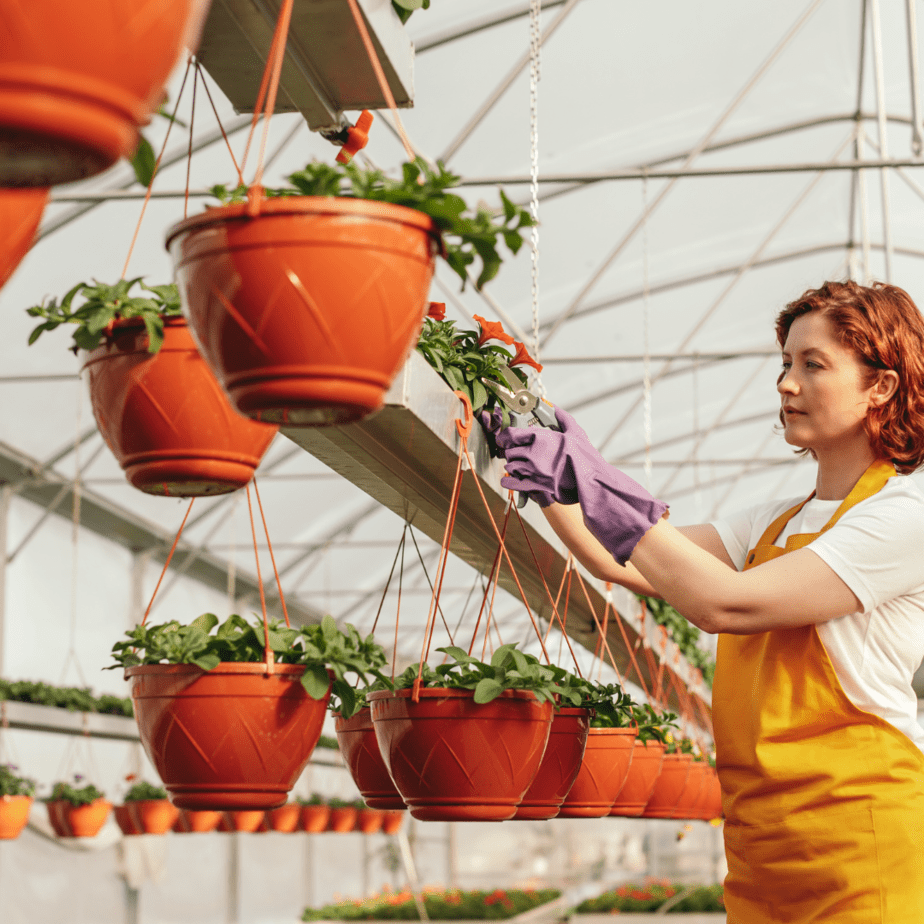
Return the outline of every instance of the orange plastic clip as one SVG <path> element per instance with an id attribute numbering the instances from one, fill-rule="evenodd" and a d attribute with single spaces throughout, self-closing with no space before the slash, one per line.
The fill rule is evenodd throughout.
<path id="1" fill-rule="evenodd" d="M 355 154 L 366 146 L 368 139 L 368 133 L 374 118 L 373 114 L 367 110 L 363 110 L 355 124 L 347 130 L 348 139 L 335 158 L 337 162 L 343 164 L 349 163 Z"/>

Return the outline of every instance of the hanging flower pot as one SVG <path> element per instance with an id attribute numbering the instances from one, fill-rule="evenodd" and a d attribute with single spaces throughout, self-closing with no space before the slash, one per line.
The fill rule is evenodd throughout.
<path id="1" fill-rule="evenodd" d="M 552 818 L 557 815 L 581 768 L 590 725 L 590 710 L 581 708 L 561 708 L 553 717 L 548 743 L 538 771 L 517 810 L 514 818 L 535 820 Z"/>
<path id="2" fill-rule="evenodd" d="M 692 755 L 676 752 L 664 755 L 662 767 L 651 796 L 641 817 L 671 818 L 685 790 L 692 763 Z"/>
<path id="3" fill-rule="evenodd" d="M 278 832 L 291 833 L 298 829 L 301 815 L 302 807 L 297 803 L 291 802 L 266 812 L 266 821 L 269 829 Z"/>
<path id="4" fill-rule="evenodd" d="M 96 837 L 109 815 L 112 806 L 109 801 L 100 798 L 86 804 L 76 805 L 66 800 L 52 800 L 47 802 L 49 819 L 56 834 L 63 837 Z"/>
<path id="5" fill-rule="evenodd" d="M 635 817 L 642 814 L 650 798 L 661 770 L 664 756 L 664 745 L 656 740 L 643 741 L 637 738 L 634 745 L 632 761 L 624 784 L 609 814 L 615 816 Z"/>
<path id="6" fill-rule="evenodd" d="M 709 765 L 704 761 L 698 761 L 694 759 L 691 764 L 687 782 L 671 817 L 683 820 L 694 820 L 699 819 L 706 795 L 707 789 Z"/>
<path id="7" fill-rule="evenodd" d="M 561 806 L 558 817 L 602 817 L 608 815 L 627 777 L 634 754 L 634 744 L 636 733 L 633 728 L 590 728 L 580 770 L 575 781 Z"/>
<path id="8" fill-rule="evenodd" d="M 327 804 L 306 804 L 302 805 L 302 809 L 300 823 L 302 830 L 311 833 L 320 833 L 327 830 L 330 819 L 331 809 Z"/>
<path id="9" fill-rule="evenodd" d="M 395 835 L 400 830 L 405 818 L 405 810 L 383 810 L 383 816 L 382 833 L 389 835 Z"/>
<path id="10" fill-rule="evenodd" d="M 419 702 L 414 702 L 411 688 L 369 693 L 373 721 L 383 758 L 398 789 L 414 817 L 423 820 L 502 820 L 512 818 L 520 801 L 536 776 L 549 736 L 553 710 L 552 702 L 540 703 L 530 691 L 505 690 L 488 704 L 475 703 L 472 690 L 427 687 L 419 690 Z"/>
<path id="11" fill-rule="evenodd" d="M 349 833 L 355 830 L 357 825 L 359 809 L 355 804 L 344 802 L 338 799 L 332 799 L 329 805 L 330 811 L 326 831 L 340 833 Z"/>
<path id="12" fill-rule="evenodd" d="M 366 807 L 358 810 L 356 825 L 356 830 L 361 833 L 369 835 L 377 833 L 382 830 L 384 819 L 384 812 L 380 810 Z"/>
<path id="13" fill-rule="evenodd" d="M 41 188 L 36 189 L 0 189 L 0 228 L 2 232 L 0 239 L 0 288 L 4 285 L 31 247 L 48 198 L 48 190 Z"/>
<path id="14" fill-rule="evenodd" d="M 232 810 L 222 812 L 217 826 L 217 830 L 224 833 L 235 832 L 253 833 L 259 830 L 264 820 L 265 814 L 264 810 Z"/>
<path id="15" fill-rule="evenodd" d="M 328 425 L 356 420 L 381 407 L 386 390 L 409 354 L 422 326 L 438 243 L 432 220 L 415 210 L 387 203 L 335 198 L 287 197 L 261 201 L 259 216 L 249 217 L 247 202 L 217 207 L 183 220 L 168 232 L 167 242 L 174 264 L 183 305 L 202 351 L 238 410 L 255 419 L 294 426 Z"/>
<path id="16" fill-rule="evenodd" d="M 141 319 L 117 320 L 99 347 L 86 354 L 85 362 L 92 405 L 99 429 L 133 486 L 147 493 L 182 497 L 228 493 L 248 484 L 274 436 L 277 428 L 251 421 L 235 412 L 196 348 L 184 318 L 164 318 L 164 344 L 156 354 L 148 353 L 148 334 Z"/>
<path id="17" fill-rule="evenodd" d="M 34 800 L 31 796 L 21 795 L 2 795 L 0 799 L 0 840 L 16 839 L 21 833 L 28 821 L 30 810 Z"/>
<path id="18" fill-rule="evenodd" d="M 369 807 L 379 809 L 404 810 L 405 804 L 389 774 L 379 748 L 369 706 L 365 707 L 347 720 L 335 713 L 335 731 L 342 755 L 351 775 L 365 802 Z"/>
<path id="19" fill-rule="evenodd" d="M 140 828 L 136 819 L 131 812 L 131 803 L 113 806 L 113 815 L 118 826 L 125 836 L 136 836 L 143 833 Z"/>
<path id="20" fill-rule="evenodd" d="M 5 0 L 0 38 L 0 186 L 48 186 L 79 180 L 103 171 L 121 157 L 130 157 L 138 144 L 138 129 L 163 100 L 163 87 L 184 48 L 195 48 L 209 3 L 204 0 L 164 0 L 140 6 L 131 0 L 75 0 L 64 4 L 51 0 Z"/>
<path id="21" fill-rule="evenodd" d="M 196 811 L 181 809 L 178 817 L 172 827 L 173 831 L 177 833 L 207 833 L 215 830 L 221 819 L 221 812 L 213 810 L 206 810 Z"/>
<path id="22" fill-rule="evenodd" d="M 711 767 L 706 775 L 705 794 L 698 817 L 702 820 L 710 821 L 714 819 L 718 819 L 723 816 L 722 795 L 721 786 L 717 772 L 715 768 Z"/>
<path id="23" fill-rule="evenodd" d="M 179 815 L 180 810 L 167 799 L 145 799 L 129 803 L 131 813 L 137 819 L 137 823 L 141 833 L 150 834 L 163 834 L 171 830 Z"/>

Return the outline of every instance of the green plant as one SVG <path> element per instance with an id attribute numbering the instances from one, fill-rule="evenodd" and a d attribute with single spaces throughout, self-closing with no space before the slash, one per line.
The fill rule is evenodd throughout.
<path id="1" fill-rule="evenodd" d="M 134 783 L 125 794 L 123 801 L 160 800 L 169 798 L 166 791 L 163 787 L 142 780 Z"/>
<path id="2" fill-rule="evenodd" d="M 415 10 L 422 9 L 429 9 L 430 5 L 430 0 L 392 0 L 392 6 L 400 19 L 402 23 L 406 23 Z"/>
<path id="3" fill-rule="evenodd" d="M 402 164 L 401 178 L 389 178 L 380 170 L 360 167 L 353 163 L 332 165 L 315 161 L 287 177 L 292 186 L 263 191 L 267 197 L 292 196 L 347 197 L 392 203 L 415 209 L 429 216 L 442 235 L 443 255 L 449 265 L 461 278 L 463 290 L 468 277 L 467 268 L 477 260 L 482 264 L 475 285 L 479 289 L 497 274 L 502 262 L 498 249 L 499 239 L 503 239 L 508 250 L 515 255 L 523 244 L 522 229 L 535 223 L 528 211 L 510 201 L 501 190 L 502 211 L 500 217 L 481 205 L 471 213 L 464 199 L 446 191 L 458 185 L 460 177 L 448 171 L 440 161 L 434 168 L 421 158 Z M 232 190 L 217 184 L 210 191 L 223 203 L 242 201 L 247 193 L 246 187 L 240 186 Z"/>
<path id="4" fill-rule="evenodd" d="M 606 684 L 581 677 L 563 668 L 552 666 L 560 692 L 561 706 L 592 709 L 594 713 L 591 722 L 593 728 L 629 727 L 634 722 L 633 701 L 630 695 L 625 692 L 619 684 Z"/>
<path id="5" fill-rule="evenodd" d="M 131 280 L 121 279 L 112 286 L 94 280 L 94 286 L 81 281 L 65 294 L 59 303 L 55 297 L 27 309 L 29 316 L 45 319 L 30 334 L 28 344 L 33 344 L 44 332 L 53 330 L 62 324 L 73 324 L 77 327 L 73 334 L 73 351 L 95 349 L 117 320 L 137 318 L 142 320 L 148 333 L 148 350 L 152 353 L 158 352 L 163 342 L 163 317 L 181 315 L 178 288 L 173 284 L 149 286 L 139 277 Z M 133 296 L 128 293 L 138 283 L 152 296 Z M 74 300 L 79 294 L 84 300 L 78 307 L 74 309 Z"/>
<path id="6" fill-rule="evenodd" d="M 0 679 L 0 700 L 17 701 L 77 711 L 94 712 L 133 717 L 133 711 L 130 698 L 123 698 L 109 694 L 95 696 L 89 688 L 58 687 L 40 682 L 24 681 L 9 681 Z"/>
<path id="7" fill-rule="evenodd" d="M 348 808 L 353 808 L 360 809 L 365 807 L 365 802 L 361 799 L 344 799 L 337 797 L 330 797 L 324 801 L 331 809 Z"/>
<path id="8" fill-rule="evenodd" d="M 267 640 L 277 662 L 304 666 L 301 682 L 308 694 L 316 700 L 324 699 L 330 686 L 340 699 L 342 714 L 348 718 L 357 710 L 354 689 L 344 675 L 351 671 L 364 680 L 368 675 L 381 676 L 378 669 L 386 663 L 385 651 L 370 636 L 363 640 L 349 623 L 342 632 L 331 616 L 325 616 L 321 623 L 292 629 L 272 620 L 265 635 L 263 622 L 257 619 L 252 625 L 239 615 L 231 615 L 222 625 L 214 614 L 205 613 L 185 627 L 176 621 L 154 626 L 137 626 L 127 631 L 127 639 L 113 645 L 112 656 L 116 662 L 110 669 L 145 664 L 194 664 L 207 672 L 222 662 L 259 662 L 264 660 Z"/>
<path id="9" fill-rule="evenodd" d="M 46 801 L 68 801 L 74 806 L 87 805 L 103 797 L 103 793 L 92 784 L 81 786 L 75 785 L 82 782 L 84 778 L 79 774 L 74 774 L 74 784 L 62 781 L 56 782 L 53 786 L 51 794 Z"/>
<path id="10" fill-rule="evenodd" d="M 339 750 L 339 743 L 335 737 L 322 734 L 319 739 L 316 747 L 332 750 Z M 362 708 L 362 704 L 358 704 L 356 710 Z"/>
<path id="11" fill-rule="evenodd" d="M 453 646 L 436 649 L 447 656 L 447 661 L 434 669 L 425 664 L 421 673 L 421 686 L 473 690 L 475 702 L 481 704 L 491 702 L 505 690 L 525 690 L 533 693 L 540 702 L 555 702 L 556 696 L 561 692 L 551 668 L 541 665 L 535 656 L 519 651 L 513 643 L 498 647 L 489 664 L 469 656 L 463 649 Z M 412 664 L 394 682 L 397 689 L 412 688 L 418 675 L 418 664 Z"/>
<path id="12" fill-rule="evenodd" d="M 0 764 L 0 797 L 7 796 L 27 796 L 31 797 L 35 796 L 36 784 L 34 780 L 17 774 L 18 766 L 11 764 Z"/>
<path id="13" fill-rule="evenodd" d="M 695 886 L 689 886 L 664 880 L 649 879 L 640 884 L 627 884 L 593 898 L 585 900 L 574 910 L 578 913 L 606 913 L 613 914 L 637 912 L 654 912 L 664 908 L 664 913 L 703 912 L 725 912 L 722 884 Z"/>
<path id="14" fill-rule="evenodd" d="M 363 686 L 354 688 L 354 700 L 355 704 L 352 712 L 353 716 L 362 709 L 368 706 L 368 694 L 375 691 L 395 688 L 393 682 L 386 677 L 380 675 L 374 681 Z M 328 709 L 333 713 L 338 714 L 345 718 L 350 717 L 342 715 L 342 704 L 338 695 L 332 692 Z M 334 747 L 340 747 L 334 738 Z"/>
<path id="15" fill-rule="evenodd" d="M 317 793 L 312 793 L 310 797 L 307 798 L 301 797 L 296 798 L 297 803 L 304 806 L 326 805 L 327 803 L 324 797 Z"/>
<path id="16" fill-rule="evenodd" d="M 474 412 L 500 407 L 505 427 L 510 423 L 509 411 L 499 397 L 498 386 L 509 391 L 510 385 L 500 371 L 501 367 L 508 367 L 523 386 L 528 385 L 527 378 L 517 366 L 529 364 L 541 372 L 542 367 L 531 358 L 523 345 L 505 333 L 499 322 L 488 322 L 476 314 L 474 318 L 479 324 L 479 331 L 457 330 L 453 320 L 444 320 L 441 309 L 435 316 L 431 308 L 431 313 L 425 320 L 416 348 L 450 387 L 467 394 Z M 517 347 L 516 355 L 496 344 L 494 339 Z"/>
<path id="17" fill-rule="evenodd" d="M 637 728 L 637 738 L 644 742 L 656 740 L 666 744 L 672 737 L 669 729 L 677 727 L 677 715 L 670 712 L 659 713 L 649 704 L 634 704 L 632 708 L 634 722 Z"/>
<path id="18" fill-rule="evenodd" d="M 711 688 L 715 670 L 715 663 L 711 656 L 696 643 L 701 634 L 700 630 L 687 621 L 675 608 L 665 601 L 658 598 L 639 596 L 656 622 L 667 630 L 670 636 L 690 664 L 702 672 L 704 682 Z"/>

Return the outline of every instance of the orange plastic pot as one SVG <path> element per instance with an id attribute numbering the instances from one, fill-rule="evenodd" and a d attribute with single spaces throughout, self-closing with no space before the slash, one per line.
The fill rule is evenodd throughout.
<path id="1" fill-rule="evenodd" d="M 144 665 L 126 668 L 142 744 L 176 806 L 191 809 L 270 809 L 282 805 L 319 740 L 329 695 L 321 700 L 311 699 L 299 681 L 304 669 L 300 666 L 275 663 L 267 676 L 264 663 L 222 663 L 207 673 L 194 665 Z"/>
<path id="2" fill-rule="evenodd" d="M 692 755 L 680 753 L 664 754 L 662 767 L 651 796 L 641 817 L 671 818 L 684 792 L 690 772 L 692 761 Z"/>
<path id="3" fill-rule="evenodd" d="M 330 819 L 331 809 L 326 805 L 320 804 L 318 805 L 306 805 L 302 806 L 300 822 L 301 829 L 309 833 L 320 833 L 327 830 Z"/>
<path id="4" fill-rule="evenodd" d="M 266 812 L 266 819 L 270 830 L 287 833 L 292 833 L 298 829 L 300 820 L 302 807 L 296 803 L 288 803 L 280 807 Z"/>
<path id="5" fill-rule="evenodd" d="M 364 800 L 369 807 L 377 809 L 404 810 L 406 806 L 389 774 L 378 745 L 370 709 L 366 706 L 349 719 L 344 719 L 337 714 L 335 721 L 335 730 L 340 749 L 352 777 Z"/>
<path id="6" fill-rule="evenodd" d="M 97 835 L 108 817 L 112 806 L 108 800 L 101 798 L 88 804 L 76 806 L 65 800 L 55 800 L 47 802 L 49 818 L 57 836 L 68 837 L 93 837 Z"/>
<path id="7" fill-rule="evenodd" d="M 358 809 L 356 828 L 361 833 L 369 835 L 377 833 L 382 830 L 384 819 L 384 812 L 380 810 L 372 808 Z"/>
<path id="8" fill-rule="evenodd" d="M 207 833 L 215 830 L 221 819 L 221 812 L 212 810 L 194 811 L 181 809 L 177 819 L 172 826 L 172 830 L 177 833 Z"/>
<path id="9" fill-rule="evenodd" d="M 289 197 L 261 201 L 259 216 L 250 217 L 247 203 L 211 208 L 172 227 L 167 238 L 183 305 L 202 351 L 239 411 L 253 418 L 293 426 L 325 425 L 355 421 L 382 407 L 385 392 L 417 341 L 427 307 L 438 237 L 430 218 L 418 211 L 386 203 L 341 198 Z"/>
<path id="10" fill-rule="evenodd" d="M 48 190 L 43 188 L 36 189 L 8 189 L 0 190 L 0 227 L 2 235 L 0 239 L 0 288 L 7 281 L 31 247 L 48 198 Z"/>
<path id="11" fill-rule="evenodd" d="M 196 48 L 208 0 L 107 0 L 73 0 L 63 4 L 54 0 L 4 0 L 0 41 L 0 186 L 48 186 L 78 180 L 103 171 L 121 157 L 131 157 L 138 144 L 138 128 L 162 102 L 164 85 L 184 48 Z"/>
<path id="12" fill-rule="evenodd" d="M 356 807 L 348 806 L 342 807 L 331 807 L 326 830 L 331 832 L 342 833 L 349 833 L 356 829 L 358 818 L 358 811 Z"/>
<path id="13" fill-rule="evenodd" d="M 672 816 L 674 818 L 686 820 L 700 820 L 707 793 L 708 773 L 711 769 L 707 762 L 694 760 L 691 765 L 687 783 Z"/>
<path id="14" fill-rule="evenodd" d="M 661 770 L 664 756 L 664 745 L 655 740 L 645 742 L 635 739 L 632 761 L 625 782 L 610 811 L 609 815 L 636 817 L 642 814 L 650 798 Z"/>
<path id="15" fill-rule="evenodd" d="M 558 817 L 575 818 L 602 817 L 608 815 L 627 777 L 634 754 L 635 729 L 630 728 L 590 728 L 580 770 L 560 809 Z"/>
<path id="16" fill-rule="evenodd" d="M 389 835 L 395 835 L 400 830 L 405 818 L 405 810 L 383 810 L 383 816 L 382 833 Z"/>
<path id="17" fill-rule="evenodd" d="M 414 817 L 423 820 L 499 821 L 511 818 L 539 770 L 550 732 L 554 704 L 538 702 L 532 692 L 507 690 L 489 704 L 475 704 L 472 690 L 425 688 L 419 690 L 419 702 L 413 702 L 412 690 L 378 691 L 369 694 L 373 723 L 381 752 L 392 778 Z"/>
<path id="18" fill-rule="evenodd" d="M 590 710 L 578 708 L 561 708 L 553 717 L 548 743 L 537 774 L 516 811 L 515 819 L 539 820 L 556 817 L 580 770 L 590 727 Z"/>
<path id="19" fill-rule="evenodd" d="M 216 829 L 221 832 L 239 832 L 252 833 L 258 831 L 264 822 L 265 814 L 264 810 L 233 810 L 222 812 Z"/>
<path id="20" fill-rule="evenodd" d="M 715 768 L 710 768 L 711 772 L 707 775 L 706 790 L 706 795 L 702 807 L 700 818 L 703 820 L 709 820 L 718 819 L 723 817 L 722 793 L 720 781 L 717 772 Z"/>
<path id="21" fill-rule="evenodd" d="M 28 820 L 31 807 L 34 801 L 32 797 L 23 795 L 15 796 L 3 795 L 0 799 L 0 839 L 15 839 L 20 835 Z"/>
<path id="22" fill-rule="evenodd" d="M 163 834 L 172 829 L 180 814 L 180 809 L 174 805 L 167 799 L 152 799 L 150 800 L 137 800 L 127 803 L 130 813 L 135 819 L 140 833 L 151 834 Z"/>
<path id="23" fill-rule="evenodd" d="M 148 337 L 142 322 L 134 320 L 118 321 L 99 347 L 85 355 L 84 368 L 87 372 L 91 401 L 99 429 L 132 485 L 146 493 L 182 497 L 222 494 L 241 488 L 249 482 L 278 429 L 246 419 L 235 411 L 197 350 L 184 318 L 165 318 L 163 348 L 156 354 L 147 353 Z"/>
<path id="24" fill-rule="evenodd" d="M 136 836 L 143 833 L 140 828 L 137 821 L 131 810 L 131 803 L 113 806 L 113 815 L 118 826 L 125 836 Z"/>

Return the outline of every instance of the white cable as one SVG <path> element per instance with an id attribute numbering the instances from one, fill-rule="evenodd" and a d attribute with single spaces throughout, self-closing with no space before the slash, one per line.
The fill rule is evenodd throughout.
<path id="1" fill-rule="evenodd" d="M 533 336 L 532 352 L 535 360 L 539 362 L 540 339 L 539 322 L 539 275 L 538 271 L 539 249 L 539 186 L 538 182 L 539 166 L 538 141 L 538 102 L 537 87 L 540 76 L 540 57 L 541 39 L 540 22 L 541 0 L 530 0 L 530 161 L 531 189 L 530 212 L 535 223 L 531 229 L 531 285 Z M 537 374 L 537 384 L 541 395 L 545 395 L 541 379 Z"/>
<path id="2" fill-rule="evenodd" d="M 647 218 L 648 204 L 648 182 L 645 176 L 642 185 L 643 208 L 642 243 L 643 299 L 643 352 L 644 358 L 643 391 L 644 400 L 643 409 L 643 416 L 645 455 L 644 469 L 646 490 L 651 490 L 652 472 L 652 459 L 651 455 L 652 439 L 651 390 L 651 363 L 649 333 L 649 305 L 650 297 L 648 256 L 649 252 L 648 239 L 648 222 Z"/>

